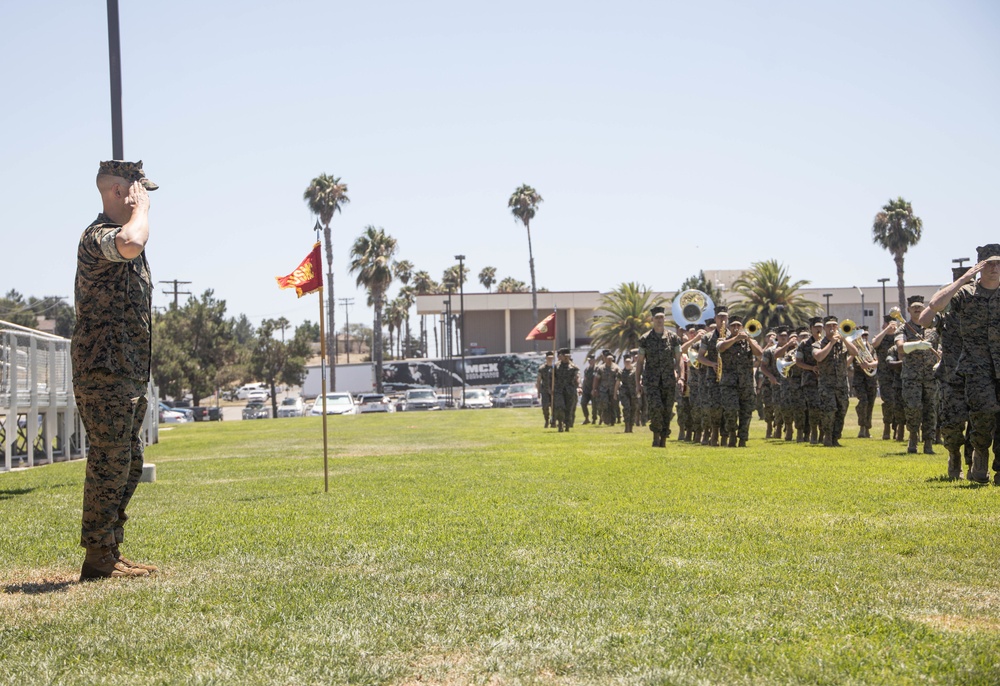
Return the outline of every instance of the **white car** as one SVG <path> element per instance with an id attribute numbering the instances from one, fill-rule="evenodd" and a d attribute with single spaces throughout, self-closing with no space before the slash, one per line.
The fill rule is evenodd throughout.
<path id="1" fill-rule="evenodd" d="M 245 398 L 249 402 L 267 402 L 269 395 L 266 390 L 259 389 L 254 389 L 247 392 Z"/>
<path id="2" fill-rule="evenodd" d="M 391 402 L 387 396 L 380 394 L 361 394 L 358 399 L 358 413 L 366 413 L 379 412 L 386 413 L 395 412 L 395 405 Z"/>
<path id="3" fill-rule="evenodd" d="M 304 404 L 301 397 L 289 398 L 284 399 L 278 408 L 278 417 L 299 417 L 304 416 L 305 412 L 304 408 Z"/>
<path id="4" fill-rule="evenodd" d="M 269 393 L 266 384 L 260 383 L 251 383 L 238 388 L 235 394 L 237 400 L 261 399 L 258 397 L 251 396 L 251 392 L 258 391 L 265 393 L 263 399 L 269 398 Z"/>
<path id="5" fill-rule="evenodd" d="M 353 396 L 349 393 L 326 393 L 327 415 L 351 415 L 356 414 L 357 408 Z M 323 397 L 318 397 L 310 409 L 310 415 L 317 416 L 322 416 L 323 412 Z"/>
<path id="6" fill-rule="evenodd" d="M 466 389 L 463 398 L 463 407 L 467 409 L 482 409 L 491 408 L 493 404 L 489 394 L 485 389 Z"/>

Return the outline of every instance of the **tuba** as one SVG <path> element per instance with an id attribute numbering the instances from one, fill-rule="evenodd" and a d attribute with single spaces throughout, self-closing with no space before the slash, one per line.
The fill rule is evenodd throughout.
<path id="1" fill-rule="evenodd" d="M 674 322 L 679 326 L 704 322 L 714 317 L 714 304 L 707 294 L 699 290 L 689 289 L 677 294 L 672 303 L 672 314 Z"/>
<path id="2" fill-rule="evenodd" d="M 751 319 L 745 323 L 744 328 L 751 338 L 758 338 L 761 334 L 763 329 L 761 323 L 756 319 Z"/>

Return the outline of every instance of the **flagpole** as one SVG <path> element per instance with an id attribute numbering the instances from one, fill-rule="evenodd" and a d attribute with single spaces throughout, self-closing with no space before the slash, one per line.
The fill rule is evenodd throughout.
<path id="1" fill-rule="evenodd" d="M 322 410 L 323 445 L 324 487 L 324 492 L 328 492 L 328 445 L 327 422 L 327 392 L 326 375 L 322 374 L 321 386 Z M 323 288 L 318 289 L 319 297 L 319 316 L 321 351 L 321 359 L 326 360 L 326 344 L 323 295 Z"/>
<path id="2" fill-rule="evenodd" d="M 556 360 L 556 334 L 558 330 L 557 323 L 557 315 L 553 321 L 554 332 L 553 339 L 553 363 L 550 375 L 550 404 L 551 402 L 550 412 L 554 411 L 554 384 Z M 557 311 L 554 307 L 553 314 L 557 314 Z"/>

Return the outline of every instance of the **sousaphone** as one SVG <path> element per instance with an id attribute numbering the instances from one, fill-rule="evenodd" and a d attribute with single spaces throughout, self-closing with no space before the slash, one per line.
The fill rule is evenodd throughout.
<path id="1" fill-rule="evenodd" d="M 680 292 L 674 299 L 672 305 L 672 314 L 674 322 L 679 326 L 683 327 L 689 324 L 697 324 L 706 322 L 715 316 L 713 300 L 705 293 L 694 288 Z"/>

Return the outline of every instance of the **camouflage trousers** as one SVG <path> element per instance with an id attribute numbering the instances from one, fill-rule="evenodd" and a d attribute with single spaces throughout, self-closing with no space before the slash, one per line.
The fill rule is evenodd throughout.
<path id="1" fill-rule="evenodd" d="M 670 436 L 670 427 L 673 416 L 676 388 L 676 382 L 672 376 L 656 381 L 643 382 L 643 394 L 648 404 L 649 427 L 652 432 L 666 436 Z"/>
<path id="2" fill-rule="evenodd" d="M 774 385 L 765 376 L 765 379 L 759 397 L 762 407 L 763 418 L 768 424 L 772 423 L 775 417 L 774 394 L 778 387 Z"/>
<path id="3" fill-rule="evenodd" d="M 585 420 L 590 419 L 589 408 L 591 404 L 592 396 L 592 392 L 588 390 L 584 389 L 580 396 L 580 402 Z M 594 419 L 596 419 L 596 410 L 594 414 Z"/>
<path id="4" fill-rule="evenodd" d="M 855 396 L 859 399 L 856 409 L 859 427 L 870 429 L 872 424 L 872 418 L 874 403 L 878 393 L 877 383 L 874 377 L 870 377 L 862 371 L 856 370 L 855 381 L 853 388 Z"/>
<path id="5" fill-rule="evenodd" d="M 805 395 L 799 381 L 796 379 L 789 383 L 788 391 L 788 395 L 791 406 L 791 415 L 794 427 L 805 434 L 808 430 L 807 417 L 807 403 Z"/>
<path id="6" fill-rule="evenodd" d="M 965 443 L 965 431 L 969 416 L 969 408 L 966 398 L 964 377 L 956 381 L 950 382 L 939 381 L 938 388 L 938 395 L 939 405 L 938 416 L 944 445 L 951 452 L 959 450 Z"/>
<path id="7" fill-rule="evenodd" d="M 693 431 L 693 425 L 691 401 L 690 395 L 686 396 L 682 396 L 677 399 L 677 420 L 680 431 L 685 432 Z"/>
<path id="8" fill-rule="evenodd" d="M 74 380 L 74 393 L 78 410 L 86 430 L 89 446 L 84 487 L 81 541 L 82 547 L 109 547 L 123 541 L 123 527 L 128 518 L 126 510 L 142 474 L 144 444 L 140 434 L 147 407 L 146 383 L 115 375 L 105 370 L 94 370 L 82 374 Z"/>
<path id="9" fill-rule="evenodd" d="M 756 396 L 752 385 L 727 385 L 719 387 L 719 392 L 722 414 L 722 430 L 728 434 L 737 433 L 738 438 L 746 440 L 748 436 L 750 423 L 756 403 Z"/>
<path id="10" fill-rule="evenodd" d="M 599 414 L 602 423 L 609 425 L 614 425 L 619 411 L 617 408 L 618 403 L 618 399 L 614 394 L 612 390 L 606 390 L 602 388 L 599 391 L 594 403 L 595 409 L 595 414 Z"/>
<path id="11" fill-rule="evenodd" d="M 703 431 L 710 431 L 722 428 L 722 408 L 720 396 L 720 387 L 714 378 L 714 370 L 710 369 L 706 372 L 713 375 L 713 378 L 702 385 L 701 392 L 702 422 L 702 427 Z"/>
<path id="12" fill-rule="evenodd" d="M 551 416 L 552 400 L 551 392 L 541 392 L 540 397 L 541 407 L 544 419 L 547 425 L 550 421 L 550 420 L 555 421 L 554 417 Z"/>
<path id="13" fill-rule="evenodd" d="M 821 420 L 822 410 L 817 386 L 803 386 L 800 390 L 800 395 L 806 414 L 806 424 L 804 428 L 807 432 L 811 432 L 814 427 L 818 429 L 821 425 Z"/>
<path id="14" fill-rule="evenodd" d="M 894 385 L 892 377 L 889 375 L 878 374 L 878 378 L 879 394 L 882 399 L 882 411 L 883 421 L 885 424 L 894 425 L 905 423 L 905 418 L 898 394 L 897 390 Z"/>
<path id="15" fill-rule="evenodd" d="M 553 406 L 552 421 L 557 422 L 562 422 L 565 426 L 572 427 L 574 426 L 577 401 L 577 393 L 575 388 L 558 389 L 557 387 L 553 400 Z"/>
<path id="16" fill-rule="evenodd" d="M 903 379 L 903 388 L 902 399 L 905 412 L 906 427 L 909 432 L 920 435 L 923 440 L 933 440 L 936 427 L 936 380 Z"/>
<path id="17" fill-rule="evenodd" d="M 637 396 L 627 393 L 622 392 L 619 396 L 621 405 L 621 409 L 623 420 L 627 426 L 638 423 L 639 415 L 639 405 Z"/>
<path id="18" fill-rule="evenodd" d="M 794 409 L 792 391 L 790 382 L 783 382 L 775 390 L 775 418 L 787 427 L 792 426 L 794 421 Z"/>
<path id="19" fill-rule="evenodd" d="M 842 436 L 843 429 L 849 403 L 849 392 L 846 385 L 826 385 L 821 381 L 818 387 L 818 396 L 820 408 L 820 421 L 824 434 L 829 436 L 834 440 L 839 440 Z"/>

